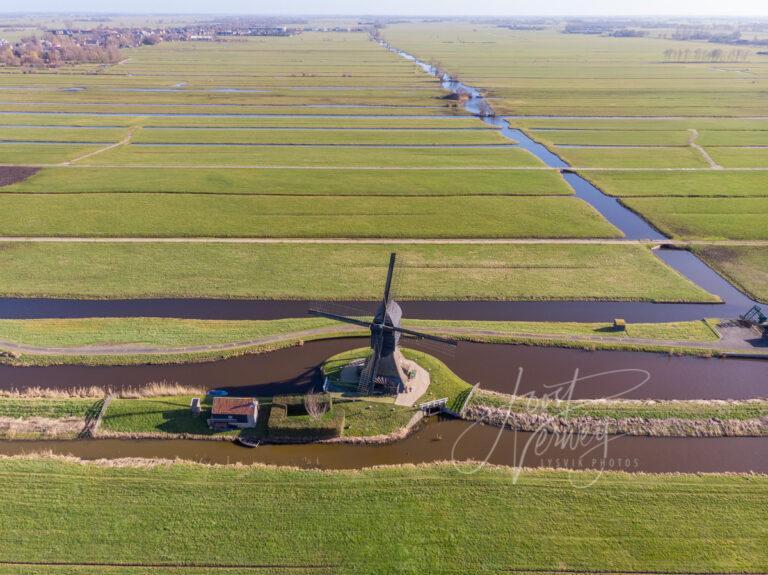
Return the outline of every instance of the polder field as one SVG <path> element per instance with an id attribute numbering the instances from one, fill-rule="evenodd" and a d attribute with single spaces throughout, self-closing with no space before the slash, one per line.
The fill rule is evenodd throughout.
<path id="1" fill-rule="evenodd" d="M 669 41 L 652 30 L 649 37 L 623 38 L 541 31 L 512 30 L 487 25 L 404 23 L 386 28 L 384 36 L 389 42 L 424 59 L 435 62 L 467 84 L 479 88 L 497 113 L 505 116 L 511 127 L 523 129 L 532 139 L 542 143 L 605 193 L 615 197 L 673 239 L 703 243 L 768 240 L 763 222 L 768 209 L 768 113 L 768 57 L 751 48 L 744 62 L 667 61 L 663 52 L 684 47 L 692 52 L 712 48 L 705 43 Z M 743 264 L 725 269 L 722 258 L 711 260 L 719 271 L 746 286 L 759 269 L 743 274 Z M 754 244 L 744 250 L 764 253 L 766 246 Z"/>
<path id="2" fill-rule="evenodd" d="M 0 67 L 0 476 L 0 575 L 480 573 L 641 575 L 767 573 L 765 457 L 768 404 L 759 386 L 767 354 L 716 312 L 736 307 L 728 293 L 695 273 L 710 270 L 689 253 L 655 248 L 669 242 L 690 250 L 752 296 L 768 302 L 767 159 L 766 57 L 754 55 L 737 65 L 663 64 L 659 59 L 670 42 L 653 38 L 605 38 L 447 22 L 387 24 L 380 37 L 482 90 L 503 119 L 481 120 L 421 67 L 359 32 L 304 32 L 295 36 L 171 42 L 123 50 L 120 63 L 32 71 Z M 429 374 L 429 388 L 407 406 L 392 395 L 362 393 L 343 374 L 368 354 L 368 328 L 309 315 L 306 308 L 379 302 L 391 252 L 400 264 L 394 299 L 405 301 L 403 327 L 461 340 L 457 347 L 428 353 L 426 342 L 403 341 L 403 355 Z M 258 399 L 256 426 L 242 431 L 210 429 L 214 391 Z M 548 391 L 572 365 L 578 377 L 609 376 L 572 402 Z M 420 401 L 442 400 L 456 417 L 425 417 Z M 513 371 L 532 380 L 534 402 L 512 387 Z M 571 164 L 557 169 L 528 136 Z M 646 370 L 654 379 L 644 391 L 628 376 Z M 583 193 L 574 172 L 606 192 Z M 309 403 L 319 395 L 327 411 L 310 414 Z M 508 406 L 516 423 L 494 420 Z M 636 213 L 670 236 L 663 240 Z M 537 417 L 549 423 L 536 435 Z M 633 383 L 625 400 L 621 382 Z"/>
<path id="3" fill-rule="evenodd" d="M 78 66 L 27 74 L 9 68 L 0 71 L 0 181 L 0 235 L 6 239 L 43 238 L 63 241 L 2 243 L 0 289 L 4 295 L 101 298 L 126 297 L 310 298 L 373 297 L 374 290 L 360 280 L 377 273 L 389 250 L 397 249 L 406 262 L 433 280 L 408 284 L 401 297 L 428 299 L 590 299 L 661 301 L 712 301 L 716 299 L 655 258 L 647 247 L 634 245 L 449 245 L 440 241 L 621 240 L 623 233 L 574 193 L 560 173 L 464 109 L 435 78 L 361 34 L 308 32 L 292 37 L 215 42 L 164 43 L 127 50 L 119 64 Z M 353 240 L 433 241 L 431 245 L 356 245 Z M 260 240 L 279 243 L 220 243 L 216 240 Z M 184 243 L 185 238 L 213 243 Z"/>

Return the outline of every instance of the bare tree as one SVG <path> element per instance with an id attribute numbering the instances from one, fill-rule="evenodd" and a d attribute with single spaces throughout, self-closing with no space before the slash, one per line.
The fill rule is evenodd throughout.
<path id="1" fill-rule="evenodd" d="M 312 420 L 318 420 L 327 413 L 330 407 L 329 400 L 322 394 L 317 393 L 313 390 L 310 390 L 304 397 L 304 406 L 307 413 Z"/>

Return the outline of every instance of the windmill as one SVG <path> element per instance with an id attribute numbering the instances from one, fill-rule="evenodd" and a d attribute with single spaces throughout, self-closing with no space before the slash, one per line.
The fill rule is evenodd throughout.
<path id="1" fill-rule="evenodd" d="M 457 346 L 456 341 L 415 331 L 401 327 L 402 309 L 392 298 L 392 286 L 395 273 L 396 253 L 391 253 L 382 303 L 378 307 L 372 320 L 366 321 L 314 308 L 309 309 L 310 314 L 368 328 L 371 332 L 370 343 L 372 352 L 363 369 L 359 380 L 358 389 L 359 393 L 370 394 L 379 383 L 389 391 L 402 392 L 408 379 L 402 370 L 403 357 L 399 349 L 400 335 L 410 336 L 417 339 L 437 342 L 451 346 Z"/>

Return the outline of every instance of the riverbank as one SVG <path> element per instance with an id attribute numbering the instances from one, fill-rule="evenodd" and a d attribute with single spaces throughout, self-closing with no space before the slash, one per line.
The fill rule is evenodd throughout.
<path id="1" fill-rule="evenodd" d="M 0 350 L 4 350 L 0 363 L 19 366 L 84 365 L 177 364 L 214 361 L 246 354 L 263 353 L 313 340 L 364 335 L 362 330 L 341 326 L 329 319 L 299 318 L 272 320 L 191 320 L 167 318 L 76 318 L 70 319 L 0 320 Z M 429 320 L 405 320 L 405 326 L 450 336 L 460 340 L 493 343 L 513 343 L 529 345 L 653 352 L 706 356 L 724 356 L 730 353 L 768 355 L 768 347 L 761 348 L 734 337 L 721 342 L 721 331 L 725 329 L 715 320 L 657 323 L 628 323 L 620 328 L 608 323 Z"/>
<path id="2" fill-rule="evenodd" d="M 474 573 L 535 570 L 567 572 L 637 571 L 678 572 L 762 572 L 768 568 L 761 512 L 768 500 L 768 480 L 765 476 L 711 475 L 655 475 L 524 470 L 517 476 L 514 470 L 489 466 L 466 476 L 474 466 L 445 464 L 395 466 L 356 471 L 325 472 L 257 466 L 215 466 L 152 460 L 86 463 L 72 458 L 0 458 L 0 475 L 6 488 L 0 495 L 7 512 L 0 519 L 0 529 L 17 534 L 0 552 L 0 561 L 23 570 L 22 562 L 66 563 L 79 573 L 96 573 L 109 565 L 146 564 L 156 573 L 172 573 L 180 564 L 202 575 L 222 572 L 219 566 L 232 565 L 237 573 L 256 571 L 255 565 L 281 566 L 280 573 L 379 573 L 383 571 L 418 572 L 428 562 L 431 571 L 450 572 L 458 565 Z M 351 533 L 404 532 L 403 538 L 380 537 L 376 546 L 347 536 Z M 722 554 L 722 546 L 738 537 L 740 552 Z M 231 526 L 248 524 L 248 537 L 260 545 L 243 545 L 243 532 Z M 216 529 L 216 545 L 210 545 L 210 529 Z M 62 567 L 39 567 L 41 573 L 53 572 Z M 552 525 L 558 525 L 559 537 L 551 537 Z"/>

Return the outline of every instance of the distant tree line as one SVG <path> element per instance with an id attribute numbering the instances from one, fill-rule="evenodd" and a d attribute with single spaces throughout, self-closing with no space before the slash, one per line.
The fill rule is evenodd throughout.
<path id="1" fill-rule="evenodd" d="M 663 52 L 664 62 L 714 63 L 731 63 L 744 62 L 748 60 L 750 54 L 750 50 L 740 49 L 723 50 L 718 48 L 710 50 L 681 48 L 676 49 L 668 48 Z"/>
<path id="2" fill-rule="evenodd" d="M 46 67 L 56 67 L 63 64 L 96 63 L 114 63 L 120 60 L 121 56 L 117 42 L 107 41 L 104 45 L 88 44 L 81 43 L 70 37 L 47 34 L 40 38 L 33 36 L 25 37 L 13 44 L 7 43 L 0 45 L 0 66 Z"/>

